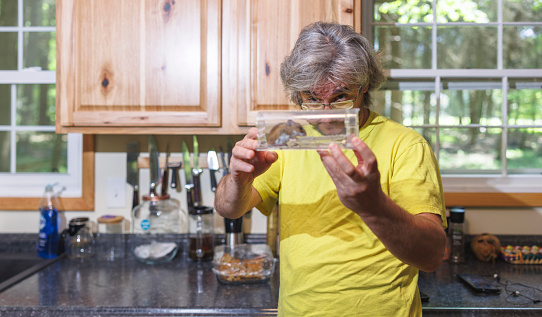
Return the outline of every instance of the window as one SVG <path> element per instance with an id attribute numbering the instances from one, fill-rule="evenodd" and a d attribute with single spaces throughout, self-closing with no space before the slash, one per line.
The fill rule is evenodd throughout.
<path id="1" fill-rule="evenodd" d="M 28 202 L 36 203 L 32 200 L 13 199 L 17 197 L 41 197 L 46 184 L 58 183 L 57 191 L 65 188 L 61 197 L 72 198 L 83 197 L 83 138 L 81 134 L 55 134 L 55 87 L 56 75 L 55 0 L 2 0 L 0 4 L 0 77 L 0 195 L 0 209 L 6 210 L 27 208 Z M 34 210 L 39 206 L 35 203 L 30 209 Z"/>
<path id="2" fill-rule="evenodd" d="M 395 1 L 375 0 L 362 2 L 363 30 L 383 57 L 384 65 L 389 71 L 389 80 L 375 96 L 374 105 L 376 111 L 420 132 L 431 145 L 438 159 L 442 175 L 447 204 L 457 204 L 487 206 L 542 206 L 542 84 L 542 2 L 538 0 L 402 0 Z"/>

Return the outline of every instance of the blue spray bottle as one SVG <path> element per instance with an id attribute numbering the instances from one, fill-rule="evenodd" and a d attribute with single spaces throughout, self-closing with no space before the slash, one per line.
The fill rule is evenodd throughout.
<path id="1" fill-rule="evenodd" d="M 59 231 L 61 228 L 59 212 L 57 208 L 58 204 L 57 197 L 53 191 L 53 185 L 47 185 L 43 196 L 40 202 L 40 213 L 39 236 L 37 247 L 37 255 L 43 258 L 56 258 L 58 255 Z"/>

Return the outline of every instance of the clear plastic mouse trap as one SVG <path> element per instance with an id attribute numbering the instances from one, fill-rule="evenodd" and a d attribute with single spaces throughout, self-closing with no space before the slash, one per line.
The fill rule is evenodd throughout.
<path id="1" fill-rule="evenodd" d="M 350 141 L 352 135 L 358 136 L 359 130 L 359 109 L 353 107 L 352 109 L 332 110 L 300 111 L 266 111 L 257 113 L 256 125 L 258 132 L 258 150 L 298 150 L 327 149 L 330 143 L 335 143 L 344 149 L 351 149 L 352 145 Z"/>

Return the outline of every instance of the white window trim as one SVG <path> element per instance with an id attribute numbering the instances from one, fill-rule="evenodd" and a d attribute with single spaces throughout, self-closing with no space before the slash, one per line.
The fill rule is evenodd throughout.
<path id="1" fill-rule="evenodd" d="M 508 78 L 541 78 L 541 69 L 503 69 L 502 55 L 503 47 L 503 26 L 518 25 L 530 25 L 541 26 L 542 22 L 502 22 L 502 0 L 498 0 L 498 21 L 483 24 L 498 26 L 497 69 L 437 69 L 437 42 L 432 40 L 432 69 L 390 69 L 389 77 L 394 80 L 409 79 L 434 79 L 435 94 L 439 97 L 441 88 L 441 78 L 498 78 L 502 79 L 503 102 L 502 106 L 503 120 L 503 136 L 502 141 L 505 145 L 507 141 L 507 128 L 516 126 L 508 125 L 507 114 L 507 94 Z M 477 175 L 473 174 L 457 175 L 442 175 L 442 179 L 444 192 L 453 193 L 538 193 L 542 192 L 542 175 L 531 174 L 525 175 L 507 175 L 506 158 L 503 162 L 501 175 Z M 466 25 L 478 25 L 477 23 L 459 22 L 437 23 L 435 17 L 431 23 L 410 23 L 406 24 L 398 23 L 374 23 L 373 14 L 373 1 L 363 1 L 362 6 L 362 32 L 368 36 L 370 42 L 374 44 L 372 25 L 415 26 L 432 26 L 432 35 L 436 40 L 437 26 Z M 437 107 L 436 111 L 438 116 L 441 98 L 437 98 Z M 436 12 L 436 0 L 432 0 L 433 12 Z M 502 147 L 502 157 L 506 157 L 505 151 L 506 147 Z M 437 147 L 434 152 L 439 152 Z M 437 127 L 439 127 L 437 117 Z M 437 129 L 437 139 L 439 133 Z"/>
<path id="2" fill-rule="evenodd" d="M 2 27 L 0 32 L 18 32 L 18 53 L 17 70 L 0 70 L 0 84 L 11 84 L 11 126 L 0 126 L 0 131 L 11 131 L 10 151 L 11 155 L 10 173 L 0 173 L 0 197 L 12 197 L 16 198 L 27 197 L 41 197 L 47 184 L 57 184 L 54 191 L 62 191 L 62 198 L 82 197 L 82 175 L 83 139 L 82 134 L 67 134 L 67 173 L 63 174 L 55 173 L 15 173 L 16 139 L 16 131 L 55 131 L 55 126 L 16 126 L 16 84 L 56 84 L 56 71 L 43 71 L 38 67 L 23 69 L 23 32 L 55 32 L 57 27 L 23 27 L 23 0 L 18 0 L 18 25 L 11 27 Z"/>

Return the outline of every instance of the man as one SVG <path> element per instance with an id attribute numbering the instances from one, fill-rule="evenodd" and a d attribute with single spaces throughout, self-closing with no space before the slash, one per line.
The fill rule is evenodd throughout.
<path id="1" fill-rule="evenodd" d="M 379 115 L 369 109 L 371 92 L 378 88 L 385 79 L 378 60 L 369 42 L 349 26 L 318 22 L 303 29 L 291 53 L 281 65 L 281 79 L 292 100 L 303 109 L 360 108 L 360 136 L 352 138 L 353 150 L 343 151 L 334 143 L 325 151 L 255 151 L 257 130 L 253 129 L 234 147 L 230 167 L 231 173 L 221 180 L 216 192 L 215 208 L 220 215 L 236 219 L 255 206 L 266 215 L 270 213 L 277 200 L 279 204 L 280 266 L 279 316 L 421 316 L 421 302 L 417 286 L 418 270 L 433 271 L 441 264 L 445 246 L 445 210 L 440 176 L 435 157 L 429 145 L 419 134 Z"/>

